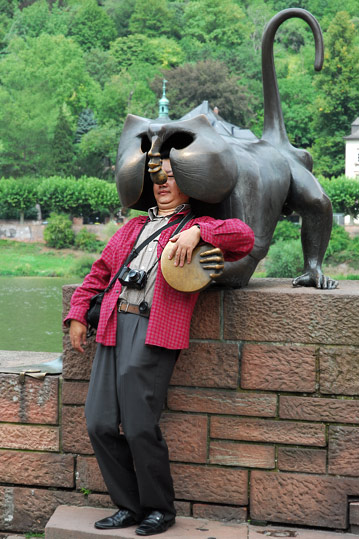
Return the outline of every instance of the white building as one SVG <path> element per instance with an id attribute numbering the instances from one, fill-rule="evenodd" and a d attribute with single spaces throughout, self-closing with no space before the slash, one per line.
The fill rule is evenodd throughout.
<path id="1" fill-rule="evenodd" d="M 345 174 L 348 178 L 359 179 L 359 117 L 351 125 L 351 134 L 343 139 L 347 142 L 345 142 Z"/>

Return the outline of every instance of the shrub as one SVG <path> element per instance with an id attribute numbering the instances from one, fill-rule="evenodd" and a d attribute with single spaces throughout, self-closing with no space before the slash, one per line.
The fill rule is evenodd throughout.
<path id="1" fill-rule="evenodd" d="M 90 272 L 92 265 L 96 259 L 96 257 L 95 256 L 85 255 L 76 260 L 74 264 L 72 269 L 75 275 L 79 276 L 79 277 L 83 278 Z"/>
<path id="2" fill-rule="evenodd" d="M 58 249 L 66 248 L 74 245 L 75 235 L 72 229 L 72 225 L 70 220 L 68 216 L 62 214 L 58 214 L 52 213 L 50 216 L 49 223 L 46 227 L 44 231 L 44 238 L 48 246 Z"/>
<path id="3" fill-rule="evenodd" d="M 331 259 L 332 262 L 341 262 L 343 261 L 338 259 L 340 253 L 345 250 L 350 249 L 351 240 L 349 234 L 345 231 L 344 227 L 338 225 L 334 225 L 332 229 L 331 235 L 327 250 L 325 256 L 325 260 Z"/>
<path id="4" fill-rule="evenodd" d="M 283 220 L 278 222 L 272 238 L 272 244 L 273 244 L 280 240 L 285 241 L 299 239 L 300 235 L 300 229 L 299 225 L 287 220 Z"/>
<path id="5" fill-rule="evenodd" d="M 303 273 L 303 259 L 302 248 L 300 240 L 292 240 L 288 241 L 278 241 L 273 245 L 270 248 L 267 259 L 265 263 L 266 273 L 266 277 L 287 278 L 293 278 Z"/>
<path id="6" fill-rule="evenodd" d="M 89 231 L 85 228 L 82 228 L 76 236 L 75 241 L 75 248 L 89 252 L 100 252 L 103 248 L 105 244 L 101 241 L 97 239 L 95 234 Z"/>

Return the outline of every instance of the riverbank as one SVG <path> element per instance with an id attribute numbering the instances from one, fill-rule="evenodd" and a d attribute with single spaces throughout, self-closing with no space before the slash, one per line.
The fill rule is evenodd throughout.
<path id="1" fill-rule="evenodd" d="M 88 273 L 94 260 L 100 256 L 96 253 L 85 253 L 84 251 L 69 249 L 60 250 L 49 248 L 40 243 L 27 243 L 8 240 L 0 240 L 0 276 L 58 277 L 66 277 L 81 278 Z"/>
<path id="2" fill-rule="evenodd" d="M 81 279 L 90 271 L 92 263 L 98 258 L 99 253 L 87 253 L 81 250 L 69 249 L 63 249 L 59 250 L 50 248 L 41 243 L 28 243 L 9 240 L 0 240 L 0 276 L 55 277 L 72 277 L 76 280 Z M 336 280 L 359 279 L 359 270 L 351 267 L 349 263 L 343 263 L 336 265 L 324 265 L 324 272 Z M 257 278 L 266 278 L 265 259 L 260 262 L 254 275 Z"/>

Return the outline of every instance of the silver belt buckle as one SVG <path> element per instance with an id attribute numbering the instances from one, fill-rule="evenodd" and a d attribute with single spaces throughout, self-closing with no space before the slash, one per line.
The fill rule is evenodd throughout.
<path id="1" fill-rule="evenodd" d="M 130 304 L 127 300 L 123 299 L 120 299 L 118 309 L 119 312 L 122 312 L 127 313 L 128 311 L 129 306 Z M 121 309 L 121 306 L 126 303 L 126 309 L 124 310 Z"/>

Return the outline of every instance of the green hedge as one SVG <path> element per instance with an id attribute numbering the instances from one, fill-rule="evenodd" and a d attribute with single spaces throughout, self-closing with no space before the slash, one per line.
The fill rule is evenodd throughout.
<path id="1" fill-rule="evenodd" d="M 88 216 L 94 213 L 100 214 L 105 213 L 112 217 L 119 210 L 121 206 L 117 191 L 116 184 L 92 177 L 82 177 L 78 179 L 71 177 L 52 176 L 47 178 L 30 179 L 26 178 L 8 179 L 0 178 L 0 218 L 8 218 L 8 215 L 16 215 L 16 211 L 25 212 L 34 207 L 36 203 L 40 205 L 44 219 L 52 212 L 68 214 L 72 216 Z"/>

